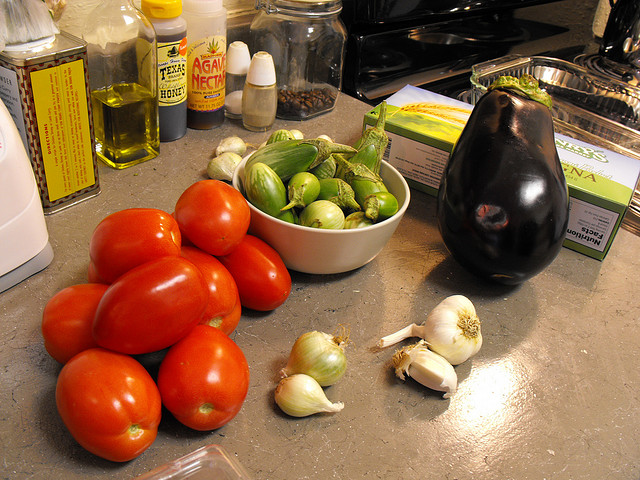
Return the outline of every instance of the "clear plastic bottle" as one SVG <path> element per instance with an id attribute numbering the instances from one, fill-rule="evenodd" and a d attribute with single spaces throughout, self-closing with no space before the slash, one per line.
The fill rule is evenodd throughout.
<path id="1" fill-rule="evenodd" d="M 247 129 L 253 131 L 267 131 L 273 124 L 276 118 L 277 100 L 276 76 L 273 58 L 268 52 L 260 51 L 252 57 L 243 91 L 242 102 L 242 114 L 243 126 Z"/>
<path id="2" fill-rule="evenodd" d="M 188 64 L 187 75 L 187 124 L 189 128 L 198 129 L 208 129 L 221 125 L 225 118 L 224 108 L 225 98 L 226 21 L 226 10 L 223 6 L 222 0 L 183 0 L 183 16 L 187 22 L 187 60 Z"/>
<path id="3" fill-rule="evenodd" d="M 156 157 L 159 152 L 156 37 L 152 23 L 128 0 L 105 0 L 89 13 L 82 36 L 87 43 L 89 79 L 97 155 L 105 163 L 113 168 L 122 169 Z"/>
<path id="4" fill-rule="evenodd" d="M 275 62 L 278 92 L 278 105 L 277 116 L 284 119 L 303 120 L 317 116 L 333 109 L 342 85 L 342 71 L 346 37 L 346 30 L 339 16 L 342 9 L 342 0 L 256 0 L 256 4 L 261 10 L 254 18 L 250 27 L 250 48 L 254 51 L 262 50 L 270 53 Z"/>
<path id="5" fill-rule="evenodd" d="M 186 56 L 187 38 L 187 22 L 181 17 L 182 9 L 182 0 L 142 0 L 141 5 L 142 10 L 152 23 L 156 32 L 157 40 L 159 123 L 160 142 L 168 142 L 176 140 L 184 136 L 187 130 L 187 60 Z"/>

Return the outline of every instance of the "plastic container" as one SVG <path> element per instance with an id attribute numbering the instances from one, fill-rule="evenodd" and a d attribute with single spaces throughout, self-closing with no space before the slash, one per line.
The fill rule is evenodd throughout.
<path id="1" fill-rule="evenodd" d="M 104 0 L 88 14 L 83 36 L 87 44 L 89 76 L 97 155 L 106 164 L 117 169 L 129 167 L 156 157 L 159 152 L 156 34 L 150 21 L 128 0 Z"/>
<path id="2" fill-rule="evenodd" d="M 252 58 L 244 87 L 242 99 L 242 112 L 243 126 L 247 129 L 253 131 L 265 131 L 269 129 L 275 121 L 278 95 L 276 85 L 276 77 L 273 59 L 269 53 L 262 51 L 258 51 Z"/>
<path id="3" fill-rule="evenodd" d="M 346 36 L 346 30 L 339 16 L 342 6 L 341 0 L 257 0 L 255 5 L 262 9 L 255 17 L 250 26 L 250 48 L 254 51 L 264 50 L 271 54 L 275 62 L 278 92 L 278 103 L 277 116 L 282 119 L 303 120 L 328 112 L 334 108 L 342 85 L 342 73 Z"/>
<path id="4" fill-rule="evenodd" d="M 183 16 L 187 22 L 187 124 L 189 128 L 198 129 L 210 129 L 221 125 L 224 121 L 226 53 L 226 10 L 223 6 L 222 0 L 183 0 Z"/>
<path id="5" fill-rule="evenodd" d="M 159 134 L 161 142 L 168 142 L 176 140 L 184 136 L 187 130 L 187 60 L 186 56 L 187 36 L 187 22 L 181 17 L 182 9 L 182 0 L 142 0 L 141 5 L 142 10 L 152 23 L 156 32 L 157 40 L 158 88 L 159 120 Z"/>
<path id="6" fill-rule="evenodd" d="M 49 242 L 49 236 L 33 170 L 17 129 L 9 112 L 0 100 L 0 252 L 0 292 L 4 291 L 49 265 L 53 258 L 53 251 Z"/>
<path id="7" fill-rule="evenodd" d="M 227 53 L 226 89 L 225 94 L 225 114 L 227 118 L 238 119 L 242 118 L 242 99 L 243 91 L 251 59 L 248 47 L 244 42 L 236 41 L 229 45 Z"/>
<path id="8" fill-rule="evenodd" d="M 136 480 L 178 480 L 182 479 L 197 480 L 207 480 L 211 479 L 222 480 L 251 480 L 245 469 L 236 461 L 221 447 L 217 445 L 208 445 L 178 459 L 170 462 L 136 478 Z"/>

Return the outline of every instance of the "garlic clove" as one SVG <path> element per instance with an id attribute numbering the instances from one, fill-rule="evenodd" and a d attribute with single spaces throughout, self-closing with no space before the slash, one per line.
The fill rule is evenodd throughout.
<path id="1" fill-rule="evenodd" d="M 413 345 L 405 347 L 394 354 L 393 359 L 393 363 L 396 375 L 401 379 L 404 380 L 406 374 L 421 384 L 431 389 L 444 392 L 443 398 L 448 398 L 456 392 L 457 388 L 457 375 L 453 367 L 445 358 L 429 349 L 425 341 L 422 340 Z"/>
<path id="2" fill-rule="evenodd" d="M 341 411 L 345 405 L 341 402 L 332 403 L 326 396 L 323 389 L 316 380 L 309 376 L 304 374 L 295 374 L 282 379 L 277 386 L 275 392 L 275 401 L 282 411 L 288 415 L 295 417 L 304 417 L 322 412 L 333 413 Z"/>
<path id="3" fill-rule="evenodd" d="M 210 160 L 207 166 L 207 174 L 209 178 L 217 180 L 230 181 L 232 180 L 235 169 L 242 159 L 237 153 L 231 152 L 224 152 Z"/>
<path id="4" fill-rule="evenodd" d="M 225 152 L 232 152 L 237 154 L 241 156 L 244 155 L 247 149 L 247 146 L 243 139 L 237 136 L 232 136 L 222 139 L 216 148 L 215 155 L 218 156 Z"/>

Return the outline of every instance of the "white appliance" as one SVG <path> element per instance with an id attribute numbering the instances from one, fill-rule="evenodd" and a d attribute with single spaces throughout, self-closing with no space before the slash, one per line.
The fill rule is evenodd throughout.
<path id="1" fill-rule="evenodd" d="M 52 262 L 53 255 L 38 189 L 31 164 L 14 122 L 2 101 L 0 101 L 0 292 L 7 290 L 28 277 L 42 270 Z"/>

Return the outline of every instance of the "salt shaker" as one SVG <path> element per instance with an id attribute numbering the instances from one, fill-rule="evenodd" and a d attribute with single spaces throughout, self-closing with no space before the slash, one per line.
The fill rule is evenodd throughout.
<path id="1" fill-rule="evenodd" d="M 253 55 L 249 68 L 243 92 L 242 101 L 242 118 L 244 127 L 249 130 L 254 131 L 266 131 L 272 126 L 275 120 L 277 105 L 277 93 L 275 68 L 272 56 L 268 53 L 264 51 L 259 51 Z"/>
<path id="2" fill-rule="evenodd" d="M 242 117 L 242 96 L 247 74 L 251 60 L 248 47 L 244 42 L 238 41 L 234 41 L 229 46 L 227 53 L 226 87 L 225 102 L 225 114 L 227 118 L 238 119 Z"/>

